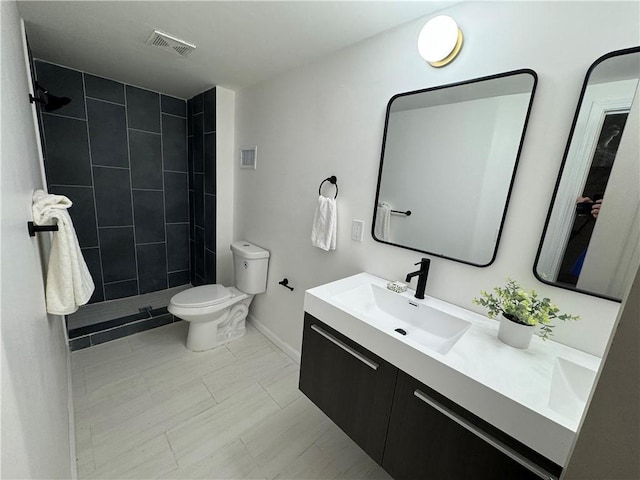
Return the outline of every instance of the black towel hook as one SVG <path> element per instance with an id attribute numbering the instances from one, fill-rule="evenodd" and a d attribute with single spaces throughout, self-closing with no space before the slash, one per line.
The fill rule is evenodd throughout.
<path id="1" fill-rule="evenodd" d="M 332 176 L 328 177 L 322 181 L 319 187 L 319 195 L 322 195 L 321 191 L 323 183 L 327 182 L 327 181 L 336 186 L 336 192 L 334 198 L 334 199 L 338 197 L 338 192 L 337 177 L 335 176 Z"/>
<path id="2" fill-rule="evenodd" d="M 53 231 L 59 231 L 58 225 L 36 225 L 33 221 L 28 221 L 27 223 L 29 235 L 34 238 L 38 232 Z"/>

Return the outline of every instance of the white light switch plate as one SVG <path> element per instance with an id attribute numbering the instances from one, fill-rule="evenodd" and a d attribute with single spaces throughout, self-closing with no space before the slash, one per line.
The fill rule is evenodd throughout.
<path id="1" fill-rule="evenodd" d="M 351 239 L 358 242 L 362 242 L 363 240 L 364 226 L 364 221 L 355 219 L 352 222 Z"/>

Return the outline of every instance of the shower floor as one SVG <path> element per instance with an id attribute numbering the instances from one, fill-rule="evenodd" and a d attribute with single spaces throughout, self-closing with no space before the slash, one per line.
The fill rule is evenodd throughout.
<path id="1" fill-rule="evenodd" d="M 181 286 L 146 294 L 82 306 L 76 313 L 67 316 L 67 326 L 71 350 L 78 350 L 174 322 L 179 321 L 166 310 L 172 296 L 192 286 L 189 285 Z"/>

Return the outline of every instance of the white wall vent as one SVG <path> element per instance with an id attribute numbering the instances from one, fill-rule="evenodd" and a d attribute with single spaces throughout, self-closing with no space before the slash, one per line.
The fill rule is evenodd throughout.
<path id="1" fill-rule="evenodd" d="M 242 147 L 240 150 L 240 168 L 247 169 L 256 169 L 257 153 L 257 146 L 251 146 L 247 147 Z"/>
<path id="2" fill-rule="evenodd" d="M 154 46 L 178 55 L 185 57 L 189 55 L 196 47 L 196 46 L 187 42 L 155 29 L 145 44 Z"/>

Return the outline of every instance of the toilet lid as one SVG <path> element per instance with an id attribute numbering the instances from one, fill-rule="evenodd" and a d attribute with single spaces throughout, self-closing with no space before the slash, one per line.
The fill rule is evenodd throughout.
<path id="1" fill-rule="evenodd" d="M 220 303 L 228 300 L 231 296 L 231 291 L 222 285 L 215 284 L 213 285 L 205 285 L 187 289 L 177 294 L 171 299 L 171 303 L 176 306 L 189 308 L 190 307 L 204 307 Z"/>

